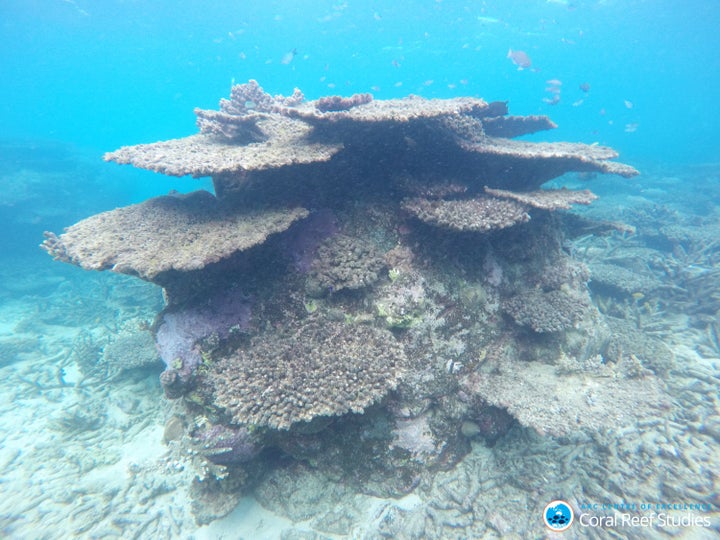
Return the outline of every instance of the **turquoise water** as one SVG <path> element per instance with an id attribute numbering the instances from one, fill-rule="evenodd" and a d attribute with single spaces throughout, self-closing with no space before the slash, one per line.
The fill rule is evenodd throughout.
<path id="1" fill-rule="evenodd" d="M 13 494 L 31 493 L 20 507 L 2 506 L 0 532 L 14 538 L 62 538 L 98 518 L 108 521 L 107 537 L 131 532 L 140 536 L 162 522 L 142 520 L 144 488 L 130 487 L 125 501 L 89 487 L 58 495 L 69 462 L 76 478 L 90 475 L 95 486 L 103 483 L 102 465 L 119 477 L 130 470 L 148 486 L 173 468 L 173 456 L 160 468 L 163 427 L 175 411 L 161 395 L 158 364 L 113 380 L 118 386 L 105 388 L 98 372 L 91 374 L 98 383 L 80 392 L 87 374 L 78 374 L 82 346 L 101 352 L 128 328 L 149 325 L 163 306 L 159 289 L 130 278 L 93 274 L 51 261 L 38 247 L 46 230 L 57 232 L 88 216 L 175 190 L 213 189 L 209 179 L 174 178 L 102 161 L 102 154 L 123 146 L 187 136 L 197 131 L 193 108 L 215 109 L 234 84 L 256 79 L 268 93 L 290 95 L 296 86 L 309 98 L 369 92 L 378 100 L 417 94 L 427 98 L 478 97 L 509 102 L 511 115 L 548 115 L 559 128 L 526 137 L 538 141 L 573 141 L 610 146 L 642 173 L 631 180 L 601 178 L 590 186 L 602 199 L 583 213 L 601 220 L 624 220 L 645 230 L 639 247 L 658 250 L 639 264 L 667 277 L 668 292 L 650 317 L 681 365 L 668 378 L 668 395 L 686 411 L 662 419 L 665 431 L 676 424 L 696 426 L 673 437 L 650 423 L 637 446 L 595 441 L 548 442 L 533 432 L 516 434 L 528 450 L 504 461 L 483 446 L 464 461 L 472 476 L 494 458 L 502 470 L 539 474 L 543 454 L 590 467 L 601 459 L 616 483 L 629 482 L 642 465 L 614 466 L 644 448 L 671 471 L 697 480 L 670 487 L 629 488 L 627 499 L 705 504 L 717 512 L 718 427 L 707 419 L 718 414 L 714 386 L 718 381 L 718 314 L 710 300 L 695 312 L 679 291 L 698 287 L 700 297 L 720 301 L 718 245 L 713 237 L 720 214 L 720 113 L 720 2 L 698 0 L 333 1 L 206 2 L 191 0 L 3 0 L 0 4 L 0 179 L 0 219 L 4 240 L 0 255 L 1 365 L 7 385 L 1 410 L 3 433 L 12 440 L 0 456 L 2 481 Z M 282 509 L 266 485 L 252 502 L 239 498 L 234 523 L 246 538 L 274 538 L 292 522 L 306 522 L 312 511 Z M 351 507 L 352 493 L 338 493 L 357 528 L 311 525 L 329 536 L 294 536 L 298 538 L 376 537 L 389 513 L 411 512 L 381 506 Z M 569 474 L 555 494 L 512 479 L 513 489 L 495 494 L 497 504 L 517 505 L 517 498 L 582 497 L 581 481 Z M 73 413 L 58 420 L 58 404 L 72 408 L 81 395 L 106 403 L 107 430 L 70 428 L 87 420 Z M 580 237 L 570 251 L 591 266 L 626 245 L 624 236 L 607 241 Z M 233 537 L 232 528 L 201 531 L 199 522 L 177 520 L 168 537 Z M 651 235 L 668 224 L 710 231 L 708 238 L 676 248 L 669 233 Z M 621 308 L 597 292 L 598 309 L 608 317 L 652 307 L 637 291 Z M 177 493 L 194 478 L 188 468 L 175 482 L 159 506 L 190 504 Z M 511 535 L 513 528 L 490 511 L 483 518 L 489 538 Z M 143 428 L 153 437 L 150 450 L 122 446 Z M 45 505 L 58 535 L 29 507 L 32 500 Z M 507 51 L 525 51 L 532 64 L 520 70 Z M 700 450 L 698 459 L 671 457 L 684 444 Z M 330 492 L 307 474 L 308 493 Z M 657 252 L 678 266 L 660 268 Z M 93 498 L 114 503 L 101 513 Z M 100 447 L 92 461 L 81 449 Z M 34 430 L 43 430 L 42 442 L 33 443 Z M 47 416 L 57 427 L 50 429 L 38 419 Z M 585 495 L 597 502 L 601 495 L 586 489 Z M 79 517 L 66 528 L 68 511 Z M 694 366 L 692 353 L 708 361 Z M 423 505 L 414 499 L 406 503 L 415 510 Z M 616 490 L 605 502 L 620 502 Z M 586 187 L 573 176 L 566 183 Z M 632 534 L 653 536 L 658 530 Z"/>
<path id="2" fill-rule="evenodd" d="M 182 136 L 194 130 L 193 107 L 214 108 L 220 96 L 227 95 L 232 80 L 256 79 L 271 93 L 289 94 L 297 85 L 310 99 L 331 93 L 373 92 L 377 98 L 401 97 L 413 92 L 427 97 L 480 96 L 488 100 L 508 100 L 515 114 L 549 113 L 561 127 L 552 136 L 569 140 L 596 141 L 619 148 L 629 162 L 661 159 L 674 162 L 707 160 L 714 149 L 715 97 L 720 89 L 717 24 L 720 19 L 717 4 L 700 0 L 616 1 L 352 2 L 152 2 L 8 1 L 1 4 L 3 83 L 0 92 L 5 137 L 60 140 L 100 152 L 123 145 Z M 526 51 L 539 72 L 518 71 L 506 57 L 509 48 Z M 553 107 L 542 103 L 549 78 L 563 81 L 562 101 Z M 298 50 L 291 62 L 282 64 L 284 54 Z M 637 124 L 637 132 L 625 133 L 626 124 Z M 591 86 L 586 96 L 578 87 L 584 82 Z"/>

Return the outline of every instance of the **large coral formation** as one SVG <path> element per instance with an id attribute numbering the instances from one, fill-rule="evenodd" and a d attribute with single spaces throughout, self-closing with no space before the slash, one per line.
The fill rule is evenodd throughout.
<path id="1" fill-rule="evenodd" d="M 255 210 L 244 212 L 225 206 L 209 193 L 198 191 L 186 196 L 167 196 L 154 198 L 139 204 L 102 213 L 86 219 L 70 227 L 60 237 L 48 232 L 42 247 L 57 259 L 76 264 L 86 269 L 97 270 L 111 269 L 116 272 L 138 276 L 153 282 L 158 275 L 172 270 L 184 272 L 198 270 L 238 252 L 262 243 L 271 235 L 286 230 L 295 221 L 307 216 L 307 211 L 301 208 L 278 210 Z"/>
<path id="2" fill-rule="evenodd" d="M 279 429 L 287 429 L 296 422 L 307 422 L 319 416 L 340 415 L 351 411 L 359 414 L 369 405 L 379 400 L 390 390 L 395 388 L 404 370 L 405 356 L 403 349 L 387 331 L 365 326 L 354 326 L 327 321 L 309 321 L 299 328 L 287 328 L 283 335 L 260 336 L 252 345 L 221 361 L 212 370 L 210 378 L 215 394 L 215 403 L 225 409 L 237 424 L 267 426 Z"/>
<path id="3" fill-rule="evenodd" d="M 395 170 L 414 170 L 410 161 L 418 152 L 429 157 L 423 164 L 425 169 L 443 172 L 455 170 L 455 174 L 474 180 L 479 169 L 492 187 L 534 189 L 550 179 L 572 170 L 606 172 L 629 176 L 638 174 L 632 167 L 608 161 L 618 154 L 608 147 L 568 143 L 537 143 L 485 136 L 484 122 L 490 122 L 492 133 L 503 132 L 509 136 L 555 127 L 546 117 L 505 117 L 508 109 L 504 103 L 487 103 L 479 98 L 426 99 L 415 96 L 391 100 L 371 100 L 367 97 L 355 98 L 323 113 L 325 100 L 305 101 L 298 91 L 291 98 L 273 97 L 263 91 L 254 80 L 246 84 L 233 87 L 231 101 L 222 100 L 220 114 L 200 113 L 201 123 L 207 133 L 174 140 L 123 148 L 105 155 L 105 160 L 130 164 L 166 174 L 202 176 L 271 169 L 294 165 L 328 162 L 349 145 L 390 152 Z M 235 132 L 254 123 L 250 139 L 233 144 Z M 521 130 L 509 126 L 517 124 L 533 127 Z M 229 140 L 211 135 L 227 133 Z"/>
<path id="4" fill-rule="evenodd" d="M 104 158 L 171 175 L 212 176 L 216 192 L 162 197 L 88 218 L 59 236 L 49 233 L 43 247 L 56 258 L 85 268 L 129 273 L 164 286 L 170 302 L 154 323 L 155 341 L 167 368 L 160 377 L 167 397 L 180 399 L 189 418 L 209 416 L 208 428 L 190 436 L 207 447 L 203 455 L 216 464 L 262 460 L 261 448 L 269 446 L 368 490 L 387 495 L 409 492 L 417 483 L 420 468 L 452 467 L 469 449 L 468 438 L 479 437 L 494 445 L 513 424 L 509 415 L 543 433 L 563 435 L 577 429 L 597 431 L 613 425 L 605 410 L 630 405 L 647 416 L 663 401 L 659 383 L 642 369 L 632 372 L 637 352 L 625 354 L 625 341 L 607 339 L 609 330 L 587 296 L 588 268 L 573 261 L 564 248 L 560 211 L 596 198 L 589 190 L 541 190 L 542 183 L 571 171 L 637 175 L 634 168 L 611 161 L 618 155 L 610 148 L 580 144 L 518 141 L 509 138 L 556 127 L 546 116 L 508 117 L 507 104 L 474 98 L 377 100 L 366 94 L 307 101 L 298 89 L 290 97 L 270 96 L 255 81 L 235 86 L 218 111 L 196 110 L 200 133 L 186 138 L 122 148 Z M 600 285 L 603 268 L 592 267 L 594 281 Z M 609 380 L 607 363 L 617 367 Z"/>

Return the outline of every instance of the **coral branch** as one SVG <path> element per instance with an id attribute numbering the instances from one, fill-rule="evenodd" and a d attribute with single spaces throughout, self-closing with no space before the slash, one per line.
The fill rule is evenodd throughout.
<path id="1" fill-rule="evenodd" d="M 329 96 L 318 99 L 315 103 L 315 108 L 319 111 L 324 113 L 329 112 L 347 111 L 354 107 L 369 103 L 373 100 L 373 96 L 367 92 L 362 94 L 354 94 L 347 98 L 339 96 Z"/>

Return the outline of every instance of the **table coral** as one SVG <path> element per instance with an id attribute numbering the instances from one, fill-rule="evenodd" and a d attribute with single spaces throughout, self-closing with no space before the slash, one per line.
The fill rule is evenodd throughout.
<path id="1" fill-rule="evenodd" d="M 42 247 L 56 259 L 76 264 L 85 269 L 98 270 L 110 269 L 119 273 L 134 275 L 154 282 L 160 274 L 173 270 L 183 272 L 196 270 L 262 243 L 271 235 L 286 230 L 296 220 L 306 217 L 308 213 L 304 208 L 277 210 L 260 210 L 242 211 L 222 204 L 208 192 L 198 191 L 185 196 L 166 196 L 154 198 L 139 204 L 117 209 L 92 216 L 70 227 L 60 237 L 48 232 Z"/>

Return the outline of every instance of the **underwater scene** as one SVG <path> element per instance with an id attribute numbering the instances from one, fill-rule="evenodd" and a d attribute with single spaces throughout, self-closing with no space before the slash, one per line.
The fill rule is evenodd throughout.
<path id="1" fill-rule="evenodd" d="M 720 3 L 702 0 L 418 0 L 396 1 L 4 0 L 0 5 L 0 179 L 0 220 L 4 233 L 0 276 L 0 538 L 327 540 L 345 539 L 718 538 L 720 534 L 720 120 Z"/>

